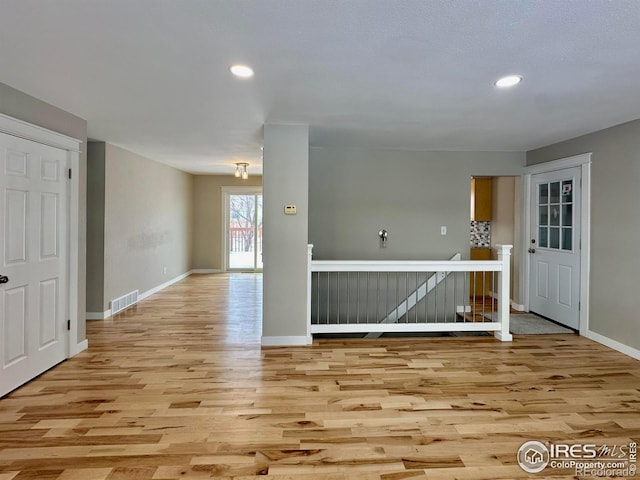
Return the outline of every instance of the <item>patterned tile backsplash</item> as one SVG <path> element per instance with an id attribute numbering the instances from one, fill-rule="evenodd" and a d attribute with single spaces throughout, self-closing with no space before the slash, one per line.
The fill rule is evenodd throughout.
<path id="1" fill-rule="evenodd" d="M 471 221 L 470 232 L 470 246 L 475 248 L 482 247 L 491 247 L 491 222 Z"/>

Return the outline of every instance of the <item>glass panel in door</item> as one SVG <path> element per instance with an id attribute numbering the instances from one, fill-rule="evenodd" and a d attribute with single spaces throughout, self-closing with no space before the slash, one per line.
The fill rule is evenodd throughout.
<path id="1" fill-rule="evenodd" d="M 228 236 L 227 240 L 228 256 L 228 270 L 256 270 L 262 269 L 262 194 L 230 194 L 228 204 Z"/>
<path id="2" fill-rule="evenodd" d="M 537 244 L 539 248 L 547 248 L 553 250 L 561 250 L 572 251 L 574 246 L 573 238 L 574 234 L 573 191 L 573 179 L 561 181 L 538 184 L 537 225 Z"/>
<path id="3" fill-rule="evenodd" d="M 251 270 L 255 269 L 254 237 L 255 227 L 255 195 L 230 194 L 229 199 L 229 222 L 228 229 L 229 269 L 234 269 Z"/>
<path id="4" fill-rule="evenodd" d="M 256 240 L 256 246 L 255 250 L 256 254 L 256 267 L 259 271 L 263 269 L 262 252 L 262 226 L 263 222 L 262 217 L 262 210 L 263 198 L 261 194 L 256 195 L 257 203 L 257 207 L 256 217 L 257 215 L 256 234 L 255 236 Z"/>

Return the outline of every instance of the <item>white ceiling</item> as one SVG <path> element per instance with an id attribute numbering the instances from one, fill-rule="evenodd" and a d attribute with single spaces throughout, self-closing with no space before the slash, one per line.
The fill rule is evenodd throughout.
<path id="1" fill-rule="evenodd" d="M 249 161 L 254 173 L 260 169 L 262 126 L 265 122 L 310 124 L 311 145 L 424 150 L 527 150 L 640 117 L 640 0 L 623 0 L 199 0 L 0 0 L 0 81 L 87 119 L 90 138 L 103 140 L 191 172 L 231 173 L 233 161 Z M 510 90 L 499 90 L 492 85 L 499 76 L 512 73 L 524 75 L 524 83 Z M 250 80 L 239 80 L 229 75 L 228 65 L 239 62 L 250 64 L 257 74 Z"/>

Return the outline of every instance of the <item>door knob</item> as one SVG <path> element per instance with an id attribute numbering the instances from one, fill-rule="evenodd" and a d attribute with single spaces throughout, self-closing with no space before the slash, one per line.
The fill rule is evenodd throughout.
<path id="1" fill-rule="evenodd" d="M 533 254 L 534 253 L 536 252 L 535 248 L 530 248 L 529 247 L 528 252 Z"/>
<path id="2" fill-rule="evenodd" d="M 1 275 L 0 276 L 0 284 L 4 284 L 9 282 L 9 278 L 7 276 Z"/>

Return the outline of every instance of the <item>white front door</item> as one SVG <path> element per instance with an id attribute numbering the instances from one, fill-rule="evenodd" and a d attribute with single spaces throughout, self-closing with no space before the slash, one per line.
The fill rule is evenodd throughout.
<path id="1" fill-rule="evenodd" d="M 579 325 L 580 271 L 580 183 L 581 167 L 576 167 L 532 176 L 531 191 L 531 237 L 529 245 L 530 267 L 530 310 L 538 314 L 577 330 Z"/>
<path id="2" fill-rule="evenodd" d="M 9 392 L 65 359 L 66 354 L 68 306 L 67 297 L 67 204 L 68 200 L 67 169 L 67 151 L 0 133 L 0 274 L 6 282 L 0 285 L 0 396 Z"/>

